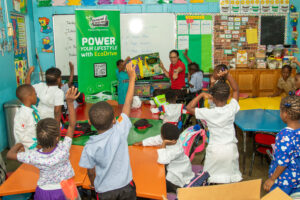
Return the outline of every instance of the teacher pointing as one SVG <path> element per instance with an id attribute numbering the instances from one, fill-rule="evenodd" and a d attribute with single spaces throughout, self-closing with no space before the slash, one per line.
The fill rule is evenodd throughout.
<path id="1" fill-rule="evenodd" d="M 166 70 L 162 62 L 161 61 L 160 66 L 166 76 L 166 77 L 170 78 L 171 82 L 171 89 L 176 90 L 181 90 L 184 86 L 185 88 L 185 65 L 179 58 L 179 54 L 177 50 L 171 50 L 169 54 L 170 61 L 171 63 L 169 68 L 169 72 Z"/>

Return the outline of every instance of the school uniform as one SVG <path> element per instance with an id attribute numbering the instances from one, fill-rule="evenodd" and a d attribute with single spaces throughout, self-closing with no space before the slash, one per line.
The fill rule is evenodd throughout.
<path id="1" fill-rule="evenodd" d="M 207 124 L 210 135 L 209 143 L 206 149 L 206 155 L 204 165 L 204 171 L 207 171 L 210 175 L 209 182 L 216 183 L 226 183 L 237 182 L 242 180 L 241 173 L 239 169 L 239 155 L 237 145 L 238 140 L 236 139 L 234 125 L 235 115 L 240 109 L 238 102 L 234 99 L 232 99 L 229 104 L 222 107 L 215 107 L 210 109 L 206 108 L 195 108 L 195 115 L 196 119 L 206 120 Z"/>
<path id="2" fill-rule="evenodd" d="M 158 155 L 158 159 L 157 161 L 158 163 L 167 165 L 166 170 L 167 172 L 166 177 L 167 183 L 167 188 L 174 189 L 179 188 L 177 187 L 182 187 L 187 184 L 190 183 L 191 180 L 195 175 L 192 170 L 191 163 L 187 155 L 185 155 L 185 154 L 181 143 L 179 139 L 175 145 L 167 145 L 166 148 L 162 148 L 157 150 Z M 143 146 L 155 146 L 160 145 L 164 142 L 163 141 L 160 134 L 157 136 L 151 137 L 144 140 L 143 141 Z M 174 191 L 169 191 L 172 192 L 177 192 L 176 191 L 172 190 Z M 168 185 L 168 182 L 172 183 Z M 171 188 L 169 187 L 168 186 L 171 185 Z"/>
<path id="3" fill-rule="evenodd" d="M 191 78 L 189 84 L 193 85 L 193 87 L 189 87 L 189 89 L 190 93 L 194 93 L 194 94 L 199 92 L 199 90 L 200 92 L 203 86 L 203 73 L 200 71 L 197 72 L 191 75 Z"/>
<path id="4" fill-rule="evenodd" d="M 170 123 L 176 125 L 180 119 L 181 115 L 185 112 L 183 104 L 169 104 L 167 105 L 163 105 L 158 109 L 162 112 L 164 112 L 163 119 L 163 123 Z"/>
<path id="5" fill-rule="evenodd" d="M 41 119 L 50 118 L 55 118 L 54 113 L 54 107 L 57 106 L 63 106 L 64 104 L 64 94 L 62 90 L 57 86 L 49 86 L 45 83 L 41 82 L 42 83 L 34 84 L 33 87 L 34 87 L 36 92 L 39 99 L 38 110 Z"/>
<path id="6" fill-rule="evenodd" d="M 99 195 L 99 199 L 136 199 L 135 185 L 132 180 L 132 172 L 130 164 L 127 139 L 132 124 L 128 116 L 123 113 L 122 114 L 112 128 L 100 134 L 90 137 L 83 150 L 79 164 L 82 167 L 90 169 L 96 168 L 96 175 L 94 183 L 95 190 Z"/>
<path id="7" fill-rule="evenodd" d="M 295 91 L 295 85 L 294 78 L 290 76 L 286 81 L 281 77 L 279 79 L 277 85 L 278 88 L 284 90 L 284 92 L 287 96 L 288 95 L 290 91 Z"/>
<path id="8" fill-rule="evenodd" d="M 36 126 L 40 118 L 37 110 L 35 106 L 29 107 L 22 105 L 17 111 L 15 115 L 14 122 L 14 136 L 16 143 L 22 143 L 26 149 L 33 149 L 37 146 L 36 131 Z"/>
<path id="9" fill-rule="evenodd" d="M 69 87 L 68 83 L 63 84 L 61 87 L 62 92 L 63 90 L 64 96 L 64 109 L 67 110 L 68 110 L 67 104 L 66 101 L 66 96 L 68 89 L 69 91 Z M 77 101 L 73 101 L 74 107 L 75 110 L 78 106 L 78 105 Z M 69 113 L 68 111 L 67 113 Z"/>

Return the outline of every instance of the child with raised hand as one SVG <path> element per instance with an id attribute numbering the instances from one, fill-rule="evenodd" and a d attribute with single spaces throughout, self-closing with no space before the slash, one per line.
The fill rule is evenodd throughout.
<path id="1" fill-rule="evenodd" d="M 292 69 L 290 65 L 284 65 L 282 68 L 281 72 L 282 76 L 279 79 L 277 85 L 277 92 L 270 96 L 272 97 L 279 96 L 283 93 L 285 93 L 285 95 L 289 95 L 289 93 L 294 91 L 295 89 L 295 81 L 293 77 L 291 77 Z"/>
<path id="2" fill-rule="evenodd" d="M 184 185 L 189 184 L 191 180 L 195 175 L 192 171 L 190 160 L 187 155 L 185 155 L 181 142 L 178 139 L 180 135 L 180 132 L 176 126 L 169 123 L 165 123 L 161 128 L 161 135 L 156 136 L 148 138 L 138 143 L 133 144 L 135 145 L 150 146 L 161 146 L 161 148 L 157 150 L 158 156 L 158 163 L 167 165 L 166 170 L 167 170 L 166 179 L 167 188 L 167 192 L 176 193 L 177 188 L 183 187 Z"/>
<path id="3" fill-rule="evenodd" d="M 37 146 L 36 131 L 36 126 L 38 122 L 40 119 L 38 112 L 35 106 L 36 102 L 37 104 L 37 99 L 35 90 L 31 85 L 27 84 L 23 84 L 18 87 L 16 91 L 16 95 L 17 97 L 22 103 L 21 107 L 17 110 L 14 120 L 14 136 L 17 144 L 18 143 L 22 143 L 26 150 L 27 149 L 33 149 Z"/>
<path id="4" fill-rule="evenodd" d="M 119 84 L 118 87 L 118 103 L 120 104 L 124 104 L 128 88 L 128 84 L 129 78 L 127 73 L 126 72 L 126 64 L 130 59 L 130 57 L 127 57 L 125 60 L 125 61 L 121 59 L 116 62 L 117 66 L 116 73 Z"/>
<path id="5" fill-rule="evenodd" d="M 46 83 L 40 82 L 42 83 L 34 84 L 33 87 L 34 87 L 36 92 L 39 99 L 40 100 L 37 108 L 41 119 L 49 118 L 53 118 L 55 119 L 60 123 L 61 119 L 62 107 L 64 104 L 64 94 L 62 90 L 58 87 L 61 85 L 61 71 L 57 68 L 51 67 L 53 68 L 49 68 L 46 72 Z M 34 70 L 34 67 L 30 67 L 30 68 L 26 77 L 25 82 L 27 84 L 31 84 L 31 75 Z"/>
<path id="6" fill-rule="evenodd" d="M 132 124 L 129 118 L 134 92 L 135 78 L 136 78 L 135 69 L 130 61 L 126 66 L 127 71 L 129 78 L 129 85 L 121 116 L 116 121 L 114 115 L 114 111 L 111 105 L 106 102 L 98 102 L 91 107 L 89 111 L 89 121 L 98 130 L 98 135 L 90 137 L 83 150 L 79 164 L 82 167 L 87 168 L 90 181 L 96 192 L 99 199 L 109 199 L 107 200 L 116 199 L 121 200 L 136 199 L 136 194 L 135 185 L 132 179 L 132 174 L 129 157 L 127 138 Z"/>
<path id="7" fill-rule="evenodd" d="M 237 84 L 231 75 L 226 70 L 221 74 L 223 78 L 228 80 L 233 91 L 233 97 L 228 105 L 227 101 L 230 95 L 230 88 L 226 81 L 219 81 L 213 85 L 214 86 L 210 89 L 212 94 L 202 93 L 190 102 L 187 107 L 187 111 L 194 115 L 195 115 L 196 119 L 206 120 L 210 135 L 210 141 L 207 147 L 204 165 L 204 171 L 206 171 L 210 174 L 209 183 L 228 183 L 241 181 L 242 177 L 239 168 L 239 160 L 238 162 L 239 155 L 237 145 L 238 140 L 236 139 L 234 125 L 235 116 L 240 108 L 238 103 L 239 97 L 239 89 Z M 212 99 L 216 107 L 210 109 L 206 108 L 195 108 L 201 98 L 205 98 Z"/>
<path id="8" fill-rule="evenodd" d="M 280 116 L 283 121 L 287 124 L 287 127 L 281 130 L 276 136 L 274 153 L 274 160 L 272 160 L 269 171 L 269 178 L 265 181 L 264 186 L 265 191 L 271 191 L 277 187 L 278 187 L 282 190 L 289 195 L 300 191 L 300 122 L 300 97 L 294 95 L 292 96 L 288 96 L 281 100 L 280 109 Z"/>
<path id="9" fill-rule="evenodd" d="M 75 175 L 69 159 L 69 151 L 71 147 L 73 134 L 74 132 L 76 121 L 76 116 L 73 101 L 78 97 L 77 90 L 73 87 L 68 90 L 66 97 L 70 113 L 69 118 L 69 126 L 64 141 L 60 141 L 60 127 L 58 122 L 52 118 L 47 118 L 39 121 L 37 125 L 37 138 L 38 144 L 41 148 L 37 150 L 30 150 L 23 152 L 24 147 L 20 142 L 11 148 L 7 154 L 7 158 L 20 161 L 21 162 L 33 165 L 40 170 L 40 174 L 35 193 L 34 199 L 39 200 L 66 199 L 60 185 L 61 181 L 69 179 Z"/>

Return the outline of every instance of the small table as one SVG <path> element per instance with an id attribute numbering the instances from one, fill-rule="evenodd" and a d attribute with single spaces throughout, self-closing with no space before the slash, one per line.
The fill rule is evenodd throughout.
<path id="1" fill-rule="evenodd" d="M 167 195 L 166 189 L 165 166 L 157 163 L 157 151 L 158 147 L 151 147 L 133 146 L 129 146 L 130 161 L 133 175 L 133 179 L 136 185 L 136 192 L 138 197 L 148 198 L 153 199 L 162 199 Z M 85 189 L 91 189 L 90 186 L 91 184 L 88 176 L 86 176 L 82 186 Z"/>
<path id="2" fill-rule="evenodd" d="M 39 172 L 38 168 L 37 168 L 32 165 L 26 164 L 22 164 L 0 187 L 0 196 L 4 196 L 17 194 L 28 193 L 34 192 L 37 186 L 37 182 L 39 177 Z M 72 145 L 70 151 L 70 161 L 75 173 L 74 179 L 75 183 L 77 186 L 81 186 L 87 174 L 87 170 L 84 168 L 79 167 L 78 163 L 80 159 L 82 150 L 83 150 L 83 146 L 80 146 Z"/>
<path id="3" fill-rule="evenodd" d="M 245 172 L 245 168 L 246 146 L 246 132 L 255 132 L 259 131 L 266 132 L 272 132 L 276 133 L 278 132 L 285 127 L 286 127 L 286 124 L 281 120 L 280 115 L 280 111 L 278 110 L 266 110 L 258 109 L 256 110 L 247 110 L 239 111 L 236 116 L 235 119 L 235 124 L 242 130 L 243 134 L 243 163 L 242 161 L 243 172 Z"/>

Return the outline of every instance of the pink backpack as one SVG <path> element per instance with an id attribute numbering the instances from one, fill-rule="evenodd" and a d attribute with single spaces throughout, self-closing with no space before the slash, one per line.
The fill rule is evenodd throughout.
<path id="1" fill-rule="evenodd" d="M 192 161 L 196 153 L 203 151 L 205 148 L 206 133 L 204 129 L 201 129 L 199 125 L 194 125 L 196 126 L 192 126 L 186 129 L 181 133 L 179 138 L 182 144 L 184 151 L 184 152 L 190 159 L 190 161 Z M 202 143 L 201 141 L 202 139 Z"/>

